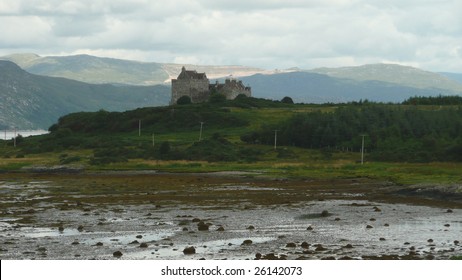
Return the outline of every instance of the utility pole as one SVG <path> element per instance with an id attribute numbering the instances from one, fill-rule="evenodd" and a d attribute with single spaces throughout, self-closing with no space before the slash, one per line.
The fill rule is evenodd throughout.
<path id="1" fill-rule="evenodd" d="M 365 136 L 364 134 L 360 136 L 362 136 L 362 141 L 361 156 L 361 163 L 363 166 L 364 160 L 364 140 Z"/>
<path id="2" fill-rule="evenodd" d="M 13 134 L 14 138 L 13 136 L 14 147 L 16 147 L 16 126 L 14 129 L 14 136 Z"/>
<path id="3" fill-rule="evenodd" d="M 274 150 L 278 149 L 277 148 L 277 131 L 279 130 L 274 130 L 275 133 L 274 138 Z"/>
<path id="4" fill-rule="evenodd" d="M 155 146 L 155 142 L 154 133 L 152 133 L 152 146 L 154 147 Z"/>
<path id="5" fill-rule="evenodd" d="M 200 122 L 201 125 L 200 128 L 199 143 L 201 141 L 202 135 L 202 131 L 204 122 Z"/>
<path id="6" fill-rule="evenodd" d="M 141 136 L 141 118 L 139 121 L 139 136 Z"/>

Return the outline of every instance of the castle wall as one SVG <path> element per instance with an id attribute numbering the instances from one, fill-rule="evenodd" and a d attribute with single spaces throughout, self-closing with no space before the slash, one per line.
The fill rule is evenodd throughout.
<path id="1" fill-rule="evenodd" d="M 241 81 L 231 80 L 226 79 L 225 83 L 218 92 L 225 95 L 228 100 L 232 100 L 236 98 L 238 95 L 243 94 L 250 98 L 251 95 L 251 91 L 250 87 L 245 87 L 242 83 Z"/>
<path id="2" fill-rule="evenodd" d="M 208 79 L 172 79 L 172 98 L 170 104 L 176 104 L 177 100 L 181 97 L 186 95 L 191 98 L 192 103 L 196 103 L 203 102 L 207 100 L 209 96 L 209 83 Z"/>

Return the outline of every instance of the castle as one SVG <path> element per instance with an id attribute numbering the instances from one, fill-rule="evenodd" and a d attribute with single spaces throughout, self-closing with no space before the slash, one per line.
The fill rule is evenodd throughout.
<path id="1" fill-rule="evenodd" d="M 217 82 L 211 85 L 205 73 L 198 73 L 194 70 L 192 71 L 188 70 L 187 71 L 183 65 L 182 70 L 177 79 L 172 79 L 171 100 L 170 104 L 175 104 L 180 97 L 185 96 L 189 96 L 192 103 L 198 103 L 207 101 L 212 93 L 216 93 L 225 95 L 226 99 L 231 100 L 237 97 L 238 95 L 243 94 L 249 97 L 251 96 L 251 87 L 245 87 L 242 82 L 234 79 L 226 79 L 224 84 Z"/>

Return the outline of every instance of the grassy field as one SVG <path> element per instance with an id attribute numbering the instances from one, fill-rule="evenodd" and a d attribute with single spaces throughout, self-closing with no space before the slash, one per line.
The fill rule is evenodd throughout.
<path id="1" fill-rule="evenodd" d="M 261 146 L 257 148 L 263 153 L 262 159 L 256 162 L 213 162 L 201 161 L 132 159 L 126 162 L 92 166 L 89 162 L 92 154 L 91 150 L 73 150 L 64 152 L 68 157 L 79 156 L 82 160 L 68 165 L 83 167 L 87 170 L 95 171 L 104 170 L 156 170 L 166 172 L 195 173 L 226 171 L 240 171 L 253 173 L 255 177 L 263 177 L 297 179 L 332 179 L 355 178 L 366 178 L 392 182 L 398 184 L 456 184 L 462 182 L 462 163 L 446 163 L 442 162 L 422 163 L 407 163 L 365 162 L 362 166 L 359 162 L 361 153 L 334 153 L 327 158 L 321 151 L 289 147 L 278 147 L 295 157 L 283 158 L 278 157 L 279 151 L 267 146 Z M 9 172 L 14 171 L 19 171 L 23 168 L 35 166 L 53 166 L 60 165 L 63 152 L 57 153 L 51 152 L 42 154 L 30 155 L 18 158 L 12 157 L 0 159 L 0 170 Z M 11 153 L 13 148 L 2 146 L 0 153 Z"/>

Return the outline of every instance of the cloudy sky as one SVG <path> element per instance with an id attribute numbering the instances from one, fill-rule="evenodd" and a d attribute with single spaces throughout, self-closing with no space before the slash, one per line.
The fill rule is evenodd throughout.
<path id="1" fill-rule="evenodd" d="M 107 0 L 0 0 L 0 56 L 15 53 L 30 52 L 42 55 L 57 55 L 86 54 L 154 62 L 172 62 L 177 63 L 242 65 L 253 66 L 269 69 L 331 67 L 359 65 L 370 63 L 399 63 L 433 71 L 462 72 L 462 0 L 286 0 L 282 1 L 268 0 Z"/>

